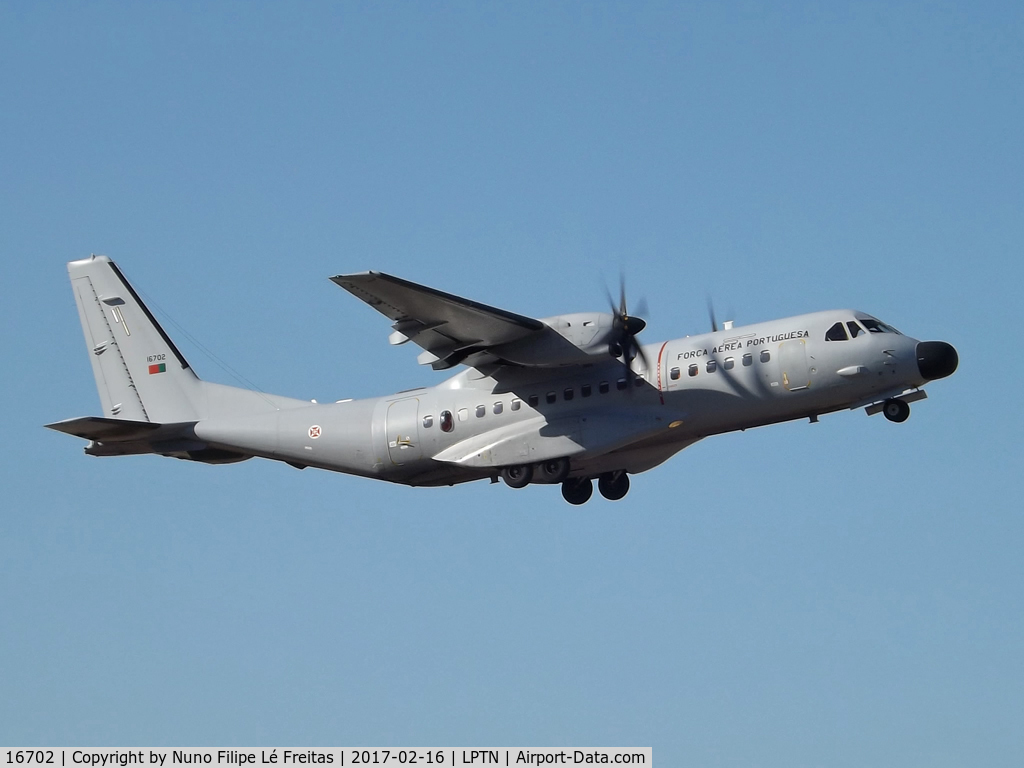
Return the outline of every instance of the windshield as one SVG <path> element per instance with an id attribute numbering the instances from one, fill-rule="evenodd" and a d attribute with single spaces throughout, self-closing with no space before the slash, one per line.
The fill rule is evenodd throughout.
<path id="1" fill-rule="evenodd" d="M 869 332 L 874 333 L 892 333 L 902 335 L 897 329 L 873 318 L 860 318 L 860 321 Z"/>

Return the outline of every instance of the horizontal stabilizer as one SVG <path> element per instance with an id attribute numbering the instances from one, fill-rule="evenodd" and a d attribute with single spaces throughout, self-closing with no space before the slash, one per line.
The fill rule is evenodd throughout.
<path id="1" fill-rule="evenodd" d="M 145 439 L 152 437 L 157 430 L 166 425 L 157 423 L 96 417 L 82 417 L 60 421 L 45 426 L 48 428 L 82 438 L 100 442 L 125 441 Z"/>

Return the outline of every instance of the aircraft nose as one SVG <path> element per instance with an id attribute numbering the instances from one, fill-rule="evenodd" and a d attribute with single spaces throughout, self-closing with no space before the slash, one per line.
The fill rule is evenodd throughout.
<path id="1" fill-rule="evenodd" d="M 953 345 L 939 341 L 925 341 L 917 343 L 916 350 L 917 362 L 920 374 L 926 380 L 933 380 L 949 376 L 958 368 L 958 355 Z"/>

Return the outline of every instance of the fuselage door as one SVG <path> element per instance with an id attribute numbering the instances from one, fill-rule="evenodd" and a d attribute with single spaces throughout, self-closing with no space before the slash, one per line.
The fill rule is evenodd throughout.
<path id="1" fill-rule="evenodd" d="M 419 400 L 415 398 L 409 398 L 392 402 L 388 409 L 386 417 L 386 428 L 389 456 L 393 464 L 398 465 L 404 464 L 421 458 L 422 452 L 418 436 L 418 410 Z"/>
<path id="2" fill-rule="evenodd" d="M 783 342 L 779 348 L 779 361 L 783 384 L 788 391 L 795 391 L 805 389 L 811 384 L 806 352 L 806 339 L 795 339 Z"/>

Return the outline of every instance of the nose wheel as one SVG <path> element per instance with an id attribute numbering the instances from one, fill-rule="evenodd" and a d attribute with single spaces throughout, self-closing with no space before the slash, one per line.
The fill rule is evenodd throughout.
<path id="1" fill-rule="evenodd" d="M 884 403 L 882 411 L 885 417 L 889 420 L 896 423 L 901 423 L 907 420 L 910 414 L 910 405 L 902 400 L 896 399 L 890 399 Z"/>

